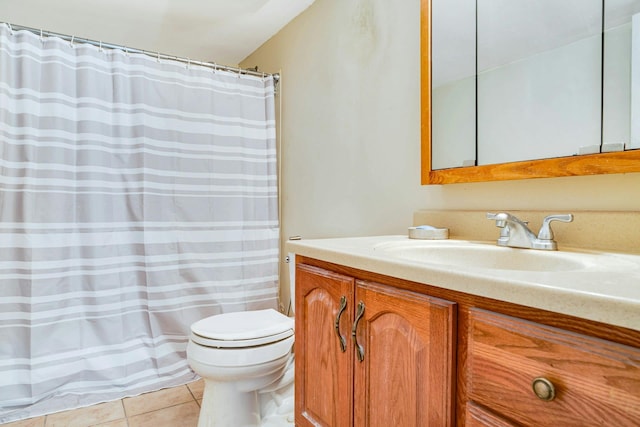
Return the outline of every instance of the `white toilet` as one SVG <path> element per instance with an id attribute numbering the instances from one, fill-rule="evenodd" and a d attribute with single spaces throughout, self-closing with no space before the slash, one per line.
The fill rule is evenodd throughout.
<path id="1" fill-rule="evenodd" d="M 278 427 L 293 426 L 293 395 L 294 369 L 293 364 L 294 320 L 272 309 L 238 312 L 215 315 L 198 321 L 191 325 L 190 339 L 187 348 L 187 359 L 192 369 L 205 380 L 205 385 L 198 427 Z"/>

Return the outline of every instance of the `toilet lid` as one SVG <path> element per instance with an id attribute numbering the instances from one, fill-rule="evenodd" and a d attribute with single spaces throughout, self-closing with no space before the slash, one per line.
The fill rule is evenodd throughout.
<path id="1" fill-rule="evenodd" d="M 191 339 L 201 345 L 217 347 L 247 347 L 275 342 L 293 335 L 294 319 L 286 316 L 272 309 L 228 313 L 211 316 L 196 322 L 191 327 Z"/>

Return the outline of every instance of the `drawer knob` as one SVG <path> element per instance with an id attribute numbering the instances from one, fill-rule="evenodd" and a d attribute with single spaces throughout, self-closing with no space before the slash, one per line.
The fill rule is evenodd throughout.
<path id="1" fill-rule="evenodd" d="M 555 388 L 552 382 L 547 379 L 543 377 L 536 377 L 532 382 L 532 388 L 536 396 L 540 399 L 544 401 L 552 401 L 555 397 L 556 393 Z"/>

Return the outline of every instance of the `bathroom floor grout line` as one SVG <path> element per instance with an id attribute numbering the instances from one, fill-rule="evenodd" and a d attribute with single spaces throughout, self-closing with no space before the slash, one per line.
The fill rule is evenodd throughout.
<path id="1" fill-rule="evenodd" d="M 126 419 L 127 427 L 128 425 L 128 416 L 126 408 L 124 404 L 124 398 L 121 398 L 120 400 L 120 404 L 121 404 L 124 416 L 125 421 Z"/>
<path id="2" fill-rule="evenodd" d="M 188 387 L 188 383 L 186 386 L 193 399 L 197 404 L 197 400 L 193 392 L 189 386 Z"/>

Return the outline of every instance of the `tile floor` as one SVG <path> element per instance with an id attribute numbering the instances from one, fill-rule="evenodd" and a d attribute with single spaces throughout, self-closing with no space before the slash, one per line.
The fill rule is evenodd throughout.
<path id="1" fill-rule="evenodd" d="M 0 425 L 4 427 L 148 427 L 196 427 L 198 418 L 204 385 L 203 379 L 181 386 L 162 390 L 120 400 L 29 419 Z"/>

